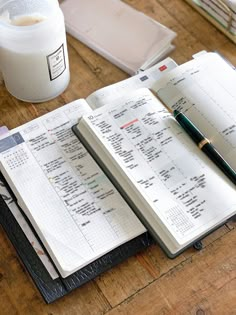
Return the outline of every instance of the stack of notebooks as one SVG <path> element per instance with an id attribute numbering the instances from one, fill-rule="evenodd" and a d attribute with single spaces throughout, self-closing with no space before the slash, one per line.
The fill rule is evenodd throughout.
<path id="1" fill-rule="evenodd" d="M 195 144 L 175 120 L 166 107 L 184 112 L 215 146 L 222 156 L 236 169 L 236 89 L 236 71 L 216 53 L 205 53 L 178 67 L 170 58 L 131 78 L 96 91 L 87 98 L 77 100 L 10 131 L 3 127 L 0 139 L 0 165 L 1 175 L 0 221 L 46 301 L 51 302 L 62 296 L 130 256 L 145 248 L 155 240 L 170 258 L 175 257 L 210 233 L 236 214 L 236 202 L 235 185 Z"/>
<path id="2" fill-rule="evenodd" d="M 185 0 L 194 7 L 211 22 L 225 34 L 232 40 L 236 42 L 235 36 L 236 34 L 236 0 Z"/>

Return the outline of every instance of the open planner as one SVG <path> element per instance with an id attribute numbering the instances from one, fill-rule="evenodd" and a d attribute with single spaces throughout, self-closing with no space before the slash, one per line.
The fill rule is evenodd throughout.
<path id="1" fill-rule="evenodd" d="M 16 198 L 18 204 L 31 223 L 52 261 L 58 273 L 66 278 L 100 257 L 145 234 L 147 230 L 169 256 L 174 257 L 224 223 L 236 213 L 236 201 L 235 186 L 208 158 L 193 142 L 172 117 L 166 107 L 184 112 L 211 141 L 232 167 L 236 170 L 236 93 L 235 88 L 236 74 L 232 67 L 216 53 L 204 53 L 179 67 L 169 58 L 139 75 L 96 92 L 86 99 L 75 101 L 15 129 L 0 139 L 0 169 Z"/>
<path id="2" fill-rule="evenodd" d="M 71 130 L 72 125 L 78 122 L 78 118 L 83 114 L 135 89 L 142 87 L 151 87 L 163 74 L 177 66 L 173 59 L 167 58 L 162 62 L 137 75 L 94 92 L 83 101 L 79 100 L 58 109 L 20 127 L 10 131 L 5 127 L 0 128 L 1 153 L 10 152 L 7 163 L 15 174 L 21 187 L 16 188 L 13 177 L 9 182 L 12 190 L 1 175 L 0 178 L 0 221 L 17 252 L 46 302 L 50 303 L 117 264 L 150 245 L 153 241 L 149 234 L 125 202 L 118 194 L 113 186 L 86 151 Z M 55 265 L 55 261 L 60 256 L 73 262 L 73 241 L 63 232 L 67 225 L 72 224 L 75 240 L 80 235 L 79 246 L 83 245 L 84 255 L 77 255 L 83 260 L 74 259 L 75 269 L 68 269 L 59 264 Z M 41 222 L 30 217 L 28 202 L 33 202 L 33 208 L 37 209 Z M 50 239 L 58 248 L 54 251 L 55 259 L 49 245 Z M 55 207 L 49 210 L 49 205 L 56 203 L 62 210 Z M 51 219 L 46 221 L 47 214 L 46 208 Z M 60 210 L 65 212 L 60 219 Z M 42 196 L 42 186 L 46 193 Z M 62 238 L 54 237 L 61 233 Z M 29 181 L 34 178 L 34 185 Z M 42 180 L 45 185 L 38 185 Z M 20 189 L 25 190 L 22 196 Z M 6 148 L 10 144 L 6 152 L 2 146 Z M 49 233 L 49 243 L 47 235 L 47 229 Z"/>

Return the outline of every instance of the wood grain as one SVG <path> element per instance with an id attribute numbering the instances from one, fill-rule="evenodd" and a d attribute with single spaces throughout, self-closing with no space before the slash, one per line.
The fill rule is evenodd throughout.
<path id="1" fill-rule="evenodd" d="M 107 314 L 111 315 L 120 314 L 150 315 L 163 314 L 195 314 L 199 315 L 208 314 L 229 315 L 236 314 L 236 222 L 232 221 L 209 236 L 203 241 L 203 250 L 199 252 L 193 249 L 188 250 L 177 258 L 173 260 L 168 259 L 158 246 L 154 245 L 138 255 L 131 258 L 53 304 L 46 305 L 19 260 L 15 251 L 0 227 L 0 315 L 7 315 L 17 314 L 32 315 L 53 314 L 74 315 Z M 125 73 L 72 37 L 67 35 L 71 75 L 70 84 L 64 93 L 52 101 L 36 104 L 25 103 L 17 100 L 8 93 L 4 85 L 0 85 L 0 124 L 13 128 L 76 99 L 86 97 L 95 90 L 128 77 Z M 126 3 L 154 18 L 177 32 L 177 36 L 174 42 L 176 48 L 171 55 L 179 64 L 191 59 L 193 54 L 201 50 L 213 51 L 217 50 L 230 60 L 234 64 L 236 64 L 236 46 L 213 26 L 196 12 L 186 2 L 179 0 L 125 0 Z"/>

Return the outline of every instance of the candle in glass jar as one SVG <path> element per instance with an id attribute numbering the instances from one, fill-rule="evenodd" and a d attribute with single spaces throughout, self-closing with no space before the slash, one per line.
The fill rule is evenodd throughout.
<path id="1" fill-rule="evenodd" d="M 10 21 L 11 24 L 17 26 L 27 26 L 39 23 L 47 18 L 46 17 L 35 14 L 37 15 L 29 16 L 20 16 L 16 17 Z"/>
<path id="2" fill-rule="evenodd" d="M 5 23 L 5 38 L 9 38 L 4 43 L 4 37 L 0 47 L 0 66 L 7 89 L 12 95 L 21 100 L 33 102 L 40 102 L 48 100 L 55 97 L 64 91 L 69 82 L 69 69 L 67 49 L 63 14 L 58 7 L 55 14 L 51 16 L 42 15 L 39 13 L 34 13 L 30 15 L 18 15 L 11 19 L 8 28 Z"/>

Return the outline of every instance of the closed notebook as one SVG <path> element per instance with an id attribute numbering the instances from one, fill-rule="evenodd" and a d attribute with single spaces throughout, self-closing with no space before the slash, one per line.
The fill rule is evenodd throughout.
<path id="1" fill-rule="evenodd" d="M 141 70 L 145 70 L 160 60 L 174 48 L 171 42 L 176 35 L 176 33 L 142 13 L 134 9 L 123 2 L 118 0 L 64 0 L 61 4 L 61 8 L 64 14 L 66 27 L 67 32 L 84 43 L 110 61 L 128 73 L 133 74 Z"/>

